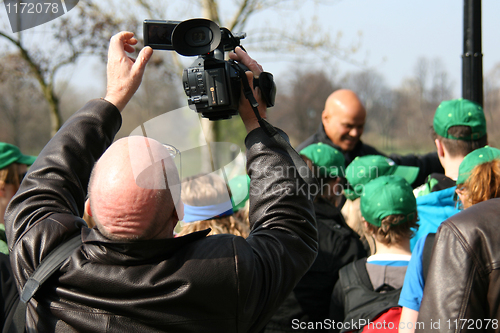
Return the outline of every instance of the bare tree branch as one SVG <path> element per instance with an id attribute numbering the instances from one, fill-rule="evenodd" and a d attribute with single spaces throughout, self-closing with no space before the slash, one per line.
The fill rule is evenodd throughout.
<path id="1" fill-rule="evenodd" d="M 44 96 L 48 103 L 50 108 L 51 128 L 51 135 L 55 135 L 55 134 L 60 127 L 62 121 L 59 110 L 58 105 L 58 99 L 54 92 L 53 86 L 53 82 L 45 80 L 44 75 L 39 65 L 35 63 L 35 62 L 26 49 L 22 45 L 19 40 L 16 40 L 0 31 L 0 35 L 16 45 L 16 46 L 20 52 L 21 57 L 27 62 L 33 74 L 39 83 Z"/>

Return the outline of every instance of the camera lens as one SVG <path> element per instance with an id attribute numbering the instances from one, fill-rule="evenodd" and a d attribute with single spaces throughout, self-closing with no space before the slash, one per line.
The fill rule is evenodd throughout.
<path id="1" fill-rule="evenodd" d="M 185 40 L 188 45 L 192 47 L 197 47 L 207 45 L 211 43 L 212 39 L 212 31 L 207 27 L 195 27 L 187 32 L 185 36 Z"/>

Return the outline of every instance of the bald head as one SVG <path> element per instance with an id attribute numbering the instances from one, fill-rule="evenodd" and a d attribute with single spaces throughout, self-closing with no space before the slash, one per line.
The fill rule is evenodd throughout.
<path id="1" fill-rule="evenodd" d="M 101 232 L 106 236 L 113 239 L 151 239 L 172 237 L 172 232 L 178 219 L 175 203 L 181 211 L 180 192 L 180 183 L 177 170 L 168 150 L 160 143 L 152 139 L 136 136 L 124 138 L 113 143 L 97 162 L 92 173 L 89 185 L 90 212 Z"/>
<path id="2" fill-rule="evenodd" d="M 366 115 L 365 109 L 358 97 L 352 90 L 342 89 L 336 91 L 329 96 L 325 104 L 325 108 L 322 114 L 322 121 L 327 135 L 334 144 L 338 146 L 344 151 L 350 151 L 356 146 L 363 132 Z"/>

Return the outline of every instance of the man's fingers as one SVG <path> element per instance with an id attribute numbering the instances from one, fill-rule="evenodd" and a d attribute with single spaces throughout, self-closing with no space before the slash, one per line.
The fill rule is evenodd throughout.
<path id="1" fill-rule="evenodd" d="M 128 44 L 125 44 L 124 49 L 125 51 L 129 53 L 133 53 L 135 50 L 135 48 Z"/>
<path id="2" fill-rule="evenodd" d="M 244 51 L 239 47 L 236 47 L 233 56 L 229 56 L 234 60 L 236 60 L 247 66 L 252 73 L 253 73 L 254 77 L 258 78 L 260 74 L 263 70 L 262 66 L 259 64 L 253 59 Z"/>
<path id="3" fill-rule="evenodd" d="M 112 36 L 111 41 L 110 39 L 109 53 L 113 53 L 120 52 L 123 50 L 125 42 L 131 39 L 134 35 L 132 32 L 123 31 L 119 33 Z"/>
<path id="4" fill-rule="evenodd" d="M 151 47 L 147 46 L 146 45 L 140 52 L 132 67 L 132 71 L 137 71 L 142 74 L 144 71 L 146 65 L 151 57 L 153 53 L 153 49 Z"/>
<path id="5" fill-rule="evenodd" d="M 138 42 L 139 41 L 135 38 L 131 38 L 127 40 L 127 43 L 131 45 L 136 45 Z"/>

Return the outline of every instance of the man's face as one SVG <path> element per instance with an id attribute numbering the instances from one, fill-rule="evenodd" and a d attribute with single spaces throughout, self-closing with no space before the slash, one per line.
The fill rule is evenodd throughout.
<path id="1" fill-rule="evenodd" d="M 361 105 L 360 108 L 350 108 L 343 105 L 337 105 L 330 110 L 326 109 L 323 113 L 323 124 L 327 135 L 334 144 L 338 146 L 344 151 L 352 151 L 360 139 L 364 129 L 365 121 L 365 112 Z"/>

